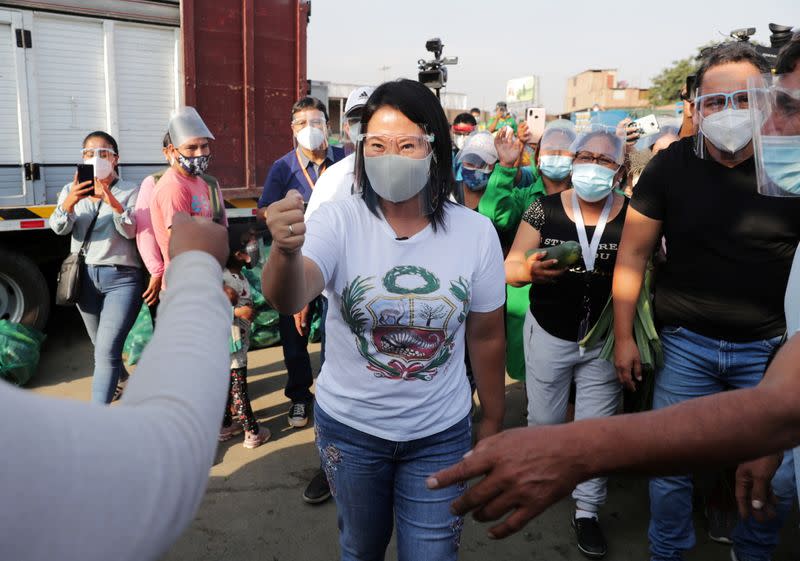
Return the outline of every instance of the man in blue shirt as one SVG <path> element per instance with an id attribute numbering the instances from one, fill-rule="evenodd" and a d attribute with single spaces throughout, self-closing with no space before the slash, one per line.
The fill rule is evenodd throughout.
<path id="1" fill-rule="evenodd" d="M 287 192 L 294 189 L 301 193 L 307 204 L 317 180 L 329 167 L 345 157 L 344 148 L 330 146 L 328 140 L 328 118 L 327 109 L 321 100 L 308 96 L 296 101 L 291 112 L 291 124 L 295 148 L 274 162 L 268 173 L 258 205 L 258 218 L 265 223 L 268 205 L 284 198 Z M 287 374 L 285 394 L 292 403 L 288 416 L 289 425 L 297 428 L 307 426 L 309 408 L 314 396 L 310 390 L 313 383 L 313 377 L 307 345 L 313 311 L 319 309 L 324 318 L 324 300 L 320 297 L 311 303 L 299 314 L 279 317 L 279 329 Z M 313 504 L 325 501 L 330 495 L 322 476 L 322 484 L 312 485 L 313 489 L 307 489 L 303 499 Z M 324 340 L 322 356 L 324 361 Z"/>

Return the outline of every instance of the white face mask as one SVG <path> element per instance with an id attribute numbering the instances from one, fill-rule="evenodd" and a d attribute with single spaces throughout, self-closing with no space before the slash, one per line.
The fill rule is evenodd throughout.
<path id="1" fill-rule="evenodd" d="M 388 155 L 371 157 L 367 156 L 364 159 L 366 173 L 373 190 L 382 198 L 395 203 L 402 202 L 408 200 L 423 190 L 429 180 L 432 153 L 422 159 L 414 159 L 398 155 Z"/>
<path id="2" fill-rule="evenodd" d="M 297 141 L 299 145 L 308 150 L 312 150 L 312 151 L 320 149 L 323 145 L 325 141 L 325 135 L 321 129 L 308 125 L 299 131 L 296 136 Z"/>
<path id="3" fill-rule="evenodd" d="M 753 132 L 749 109 L 735 109 L 729 108 L 703 118 L 700 125 L 701 133 L 717 148 L 733 154 L 743 148 L 751 141 Z"/>
<path id="4" fill-rule="evenodd" d="M 113 166 L 109 159 L 100 158 L 96 156 L 92 157 L 92 158 L 84 160 L 84 164 L 93 165 L 94 169 L 94 176 L 100 180 L 104 180 L 112 174 L 113 170 Z"/>
<path id="5" fill-rule="evenodd" d="M 467 137 L 467 135 L 462 135 L 458 134 L 460 135 L 454 135 L 454 144 L 458 150 L 460 150 L 464 147 Z"/>

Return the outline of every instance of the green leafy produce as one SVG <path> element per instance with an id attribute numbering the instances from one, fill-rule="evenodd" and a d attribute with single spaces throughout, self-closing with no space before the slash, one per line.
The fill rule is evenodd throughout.
<path id="1" fill-rule="evenodd" d="M 640 355 L 640 360 L 642 367 L 642 380 L 637 389 L 635 410 L 645 410 L 651 408 L 654 383 L 655 372 L 663 366 L 663 351 L 657 331 L 655 327 L 651 299 L 652 266 L 648 265 L 637 303 L 633 326 L 634 336 Z M 579 345 L 584 348 L 589 349 L 602 345 L 600 357 L 613 363 L 615 338 L 613 329 L 614 319 L 612 300 L 610 296 L 608 301 L 596 323 Z"/>
<path id="2" fill-rule="evenodd" d="M 531 250 L 525 253 L 527 258 L 536 253 L 543 253 L 542 261 L 556 259 L 557 263 L 556 266 L 560 268 L 567 267 L 575 264 L 580 260 L 582 253 L 580 243 L 573 241 L 567 241 L 559 245 Z"/>

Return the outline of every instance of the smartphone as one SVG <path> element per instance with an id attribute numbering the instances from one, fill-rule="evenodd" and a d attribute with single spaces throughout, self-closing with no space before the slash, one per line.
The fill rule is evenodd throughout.
<path id="1" fill-rule="evenodd" d="M 526 109 L 526 122 L 531 135 L 531 143 L 538 143 L 542 136 L 546 125 L 546 109 L 544 108 L 530 107 Z"/>
<path id="2" fill-rule="evenodd" d="M 660 126 L 656 117 L 653 113 L 644 117 L 634 120 L 631 124 L 631 126 L 635 126 L 641 136 L 645 136 L 654 134 L 660 131 Z"/>
<path id="3" fill-rule="evenodd" d="M 90 164 L 77 164 L 77 182 L 78 184 L 94 180 L 94 166 Z"/>

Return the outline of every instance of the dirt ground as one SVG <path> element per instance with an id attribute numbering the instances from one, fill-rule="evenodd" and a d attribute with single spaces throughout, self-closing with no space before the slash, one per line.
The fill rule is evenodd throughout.
<path id="1" fill-rule="evenodd" d="M 336 512 L 332 502 L 317 506 L 305 505 L 300 496 L 318 464 L 311 425 L 301 430 L 289 428 L 285 419 L 289 404 L 283 394 L 285 374 L 280 347 L 250 352 L 250 391 L 256 416 L 273 432 L 271 441 L 256 450 L 244 450 L 238 438 L 220 445 L 215 464 L 211 470 L 207 493 L 194 522 L 164 558 L 168 561 L 329 561 L 338 559 Z M 514 536 L 498 542 L 487 539 L 485 526 L 469 518 L 465 521 L 461 557 L 465 561 L 500 559 L 507 561 L 528 560 L 582 560 L 569 525 L 571 503 L 562 500 Z M 62 308 L 56 310 L 51 320 L 38 374 L 29 386 L 33 392 L 87 401 L 90 395 L 91 347 L 77 312 Z M 646 479 L 617 477 L 610 480 L 608 503 L 600 516 L 609 541 L 609 561 L 643 561 L 649 558 L 647 544 L 648 500 Z M 686 556 L 686 561 L 728 561 L 730 548 L 709 541 L 701 517 L 696 513 L 697 547 Z M 798 531 L 798 515 L 796 509 L 783 531 L 781 543 L 773 561 L 800 560 L 800 535 Z M 524 424 L 524 390 L 521 384 L 508 380 L 506 427 Z M 312 361 L 317 365 L 319 346 L 312 344 Z M 392 542 L 386 559 L 396 560 Z"/>

